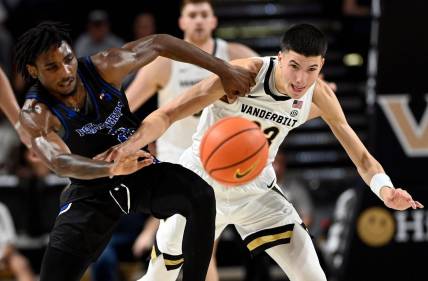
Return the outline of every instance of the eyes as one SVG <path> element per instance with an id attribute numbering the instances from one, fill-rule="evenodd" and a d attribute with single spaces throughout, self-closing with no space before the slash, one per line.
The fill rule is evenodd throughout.
<path id="1" fill-rule="evenodd" d="M 288 66 L 294 70 L 296 70 L 296 71 L 300 69 L 301 67 L 298 65 L 294 63 L 290 63 Z M 318 68 L 316 67 L 310 67 L 306 70 L 309 72 L 313 72 L 318 70 Z"/>
<path id="2" fill-rule="evenodd" d="M 70 64 L 72 61 L 74 57 L 74 55 L 70 54 L 66 56 L 64 60 L 64 61 L 66 64 Z"/>
<path id="3" fill-rule="evenodd" d="M 48 71 L 52 71 L 53 72 L 59 69 L 60 67 L 60 65 L 56 63 L 50 63 L 44 68 Z M 64 64 L 67 65 L 71 65 L 73 61 L 74 57 L 74 55 L 72 54 L 68 54 L 64 59 Z"/>
<path id="4" fill-rule="evenodd" d="M 203 18 L 204 19 L 208 18 L 209 17 L 209 13 L 204 11 L 200 12 L 193 12 L 189 13 L 188 17 L 192 19 L 194 19 L 199 16 Z"/>

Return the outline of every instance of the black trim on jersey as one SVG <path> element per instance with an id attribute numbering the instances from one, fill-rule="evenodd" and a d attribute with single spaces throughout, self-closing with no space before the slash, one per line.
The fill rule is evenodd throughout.
<path id="1" fill-rule="evenodd" d="M 98 72 L 90 57 L 91 56 L 88 56 L 84 58 L 84 63 L 90 71 L 90 73 L 97 81 L 100 85 L 101 88 L 104 88 L 121 100 L 123 104 L 124 104 L 126 109 L 129 107 L 129 104 L 124 91 L 123 86 L 120 90 L 112 86 L 111 84 L 104 80 Z"/>
<path id="2" fill-rule="evenodd" d="M 214 39 L 214 44 L 212 54 L 214 56 L 216 56 L 217 49 L 218 47 L 217 38 Z"/>
<path id="3" fill-rule="evenodd" d="M 282 192 L 281 191 L 277 185 L 275 185 L 270 189 L 273 191 L 277 193 L 284 198 L 289 202 L 290 202 L 286 195 Z"/>
<path id="4" fill-rule="evenodd" d="M 270 60 L 268 69 L 263 83 L 264 83 L 264 91 L 275 100 L 278 101 L 285 101 L 291 99 L 291 98 L 285 95 L 281 95 L 281 96 L 276 95 L 271 91 L 269 86 L 270 76 L 271 76 L 274 64 L 274 59 L 276 58 L 271 57 Z"/>
<path id="5" fill-rule="evenodd" d="M 70 130 L 66 120 L 65 121 L 64 117 L 55 106 L 55 101 L 50 100 L 54 97 L 49 96 L 45 97 L 38 94 L 40 93 L 37 92 L 28 92 L 25 98 L 28 99 L 34 99 L 46 105 L 49 109 L 60 121 L 64 129 L 64 135 L 63 139 L 64 141 L 68 140 L 69 136 L 69 132 Z M 65 105 L 58 103 L 57 105 L 62 107 L 66 110 L 68 109 Z M 66 114 L 69 114 L 68 110 Z M 73 111 L 73 113 L 77 113 L 75 112 Z"/>
<path id="6" fill-rule="evenodd" d="M 257 254 L 270 248 L 278 245 L 290 243 L 294 228 L 294 224 L 288 224 L 286 225 L 269 229 L 265 229 L 252 234 L 248 236 L 244 239 L 244 242 L 249 250 L 250 250 L 251 254 Z"/>
<path id="7" fill-rule="evenodd" d="M 123 101 L 124 94 L 118 89 L 114 87 L 102 78 L 99 74 L 97 70 L 90 57 L 88 56 L 86 56 L 84 61 L 88 68 L 91 72 L 95 78 L 101 85 L 109 90 L 119 98 Z"/>

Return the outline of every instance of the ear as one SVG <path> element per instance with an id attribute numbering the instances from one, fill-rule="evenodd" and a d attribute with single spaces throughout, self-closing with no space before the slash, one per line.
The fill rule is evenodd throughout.
<path id="1" fill-rule="evenodd" d="M 279 51 L 277 56 L 278 58 L 278 62 L 281 62 L 283 58 L 283 54 L 282 51 Z"/>
<path id="2" fill-rule="evenodd" d="M 213 16 L 212 23 L 212 30 L 215 30 L 217 28 L 218 24 L 218 20 L 216 16 Z"/>
<path id="3" fill-rule="evenodd" d="M 178 20 L 178 23 L 180 30 L 184 32 L 185 26 L 185 20 L 183 16 L 181 15 Z"/>
<path id="4" fill-rule="evenodd" d="M 322 58 L 320 68 L 321 70 L 325 62 L 325 58 Z"/>
<path id="5" fill-rule="evenodd" d="M 36 67 L 32 65 L 28 64 L 27 63 L 26 68 L 28 72 L 32 78 L 37 79 L 38 77 L 38 72 Z"/>

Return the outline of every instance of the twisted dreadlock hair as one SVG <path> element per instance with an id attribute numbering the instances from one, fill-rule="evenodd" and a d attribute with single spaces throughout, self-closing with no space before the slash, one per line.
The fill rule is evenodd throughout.
<path id="1" fill-rule="evenodd" d="M 31 82 L 33 79 L 27 70 L 26 64 L 35 65 L 35 62 L 39 55 L 46 52 L 53 47 L 58 48 L 62 43 L 64 41 L 71 45 L 71 39 L 69 33 L 70 30 L 68 25 L 58 22 L 45 21 L 35 27 L 30 29 L 20 36 L 15 47 L 15 60 L 18 72 L 23 76 L 26 81 Z"/>

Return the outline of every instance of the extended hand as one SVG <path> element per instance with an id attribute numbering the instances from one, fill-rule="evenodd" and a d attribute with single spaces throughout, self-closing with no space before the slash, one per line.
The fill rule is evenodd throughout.
<path id="1" fill-rule="evenodd" d="M 139 150 L 131 155 L 124 157 L 115 159 L 110 171 L 111 171 L 111 175 L 115 176 L 122 175 L 126 175 L 131 174 L 147 166 L 152 164 L 154 159 L 152 155 L 142 150 Z"/>
<path id="2" fill-rule="evenodd" d="M 122 144 L 118 144 L 95 156 L 93 159 L 98 160 L 109 162 L 115 161 L 117 159 L 125 158 L 134 154 L 135 153 L 134 151 L 130 151 Z M 147 154 L 151 156 L 150 154 L 146 152 Z"/>
<path id="3" fill-rule="evenodd" d="M 250 92 L 251 87 L 255 86 L 255 78 L 257 74 L 241 67 L 237 66 L 231 66 L 228 71 L 220 77 L 224 90 L 229 98 L 236 98 L 237 95 L 242 96 Z"/>
<path id="4" fill-rule="evenodd" d="M 415 209 L 420 208 L 424 208 L 424 207 L 420 202 L 413 200 L 412 196 L 405 190 L 404 190 L 400 188 L 393 188 L 383 187 L 380 192 L 380 194 L 386 206 L 393 209 L 400 210 L 405 210 L 411 207 L 411 208 Z"/>

